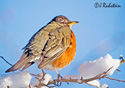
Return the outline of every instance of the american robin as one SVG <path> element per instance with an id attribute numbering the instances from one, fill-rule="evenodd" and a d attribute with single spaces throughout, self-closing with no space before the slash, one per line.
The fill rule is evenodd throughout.
<path id="1" fill-rule="evenodd" d="M 70 27 L 75 24 L 79 22 L 75 21 L 71 22 L 69 19 L 64 16 L 60 15 L 61 16 L 57 16 L 45 26 L 42 28 L 32 36 L 27 45 L 23 48 L 24 50 L 24 51 L 19 61 L 6 71 L 7 72 L 14 71 L 20 69 L 22 67 L 23 67 L 22 70 L 26 69 L 27 68 L 36 62 L 38 64 L 38 68 L 40 69 L 51 70 L 57 70 L 62 68 L 66 66 L 72 62 L 75 56 L 76 50 L 76 41 L 75 36 Z"/>

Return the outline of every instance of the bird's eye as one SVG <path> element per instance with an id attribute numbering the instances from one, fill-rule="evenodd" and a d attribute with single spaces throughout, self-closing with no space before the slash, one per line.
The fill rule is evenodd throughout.
<path id="1" fill-rule="evenodd" d="M 66 23 L 69 21 L 65 20 L 65 24 Z"/>
<path id="2" fill-rule="evenodd" d="M 63 19 L 59 17 L 60 18 L 57 17 L 56 21 L 59 22 L 64 22 L 64 20 Z"/>
<path id="3" fill-rule="evenodd" d="M 66 22 L 62 19 L 59 21 L 62 23 Z"/>
<path id="4" fill-rule="evenodd" d="M 62 18 L 58 18 L 57 21 L 58 22 L 63 23 L 67 23 L 68 21 L 67 20 Z"/>

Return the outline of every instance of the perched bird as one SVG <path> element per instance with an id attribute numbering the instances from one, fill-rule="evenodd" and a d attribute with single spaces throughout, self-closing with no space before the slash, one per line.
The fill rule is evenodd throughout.
<path id="1" fill-rule="evenodd" d="M 27 68 L 36 62 L 38 64 L 38 68 L 40 69 L 51 70 L 57 70 L 62 68 L 66 66 L 72 62 L 75 56 L 76 50 L 76 41 L 75 36 L 71 29 L 70 29 L 72 25 L 73 25 L 79 22 L 75 21 L 71 22 L 69 19 L 64 16 L 60 15 L 61 16 L 57 16 L 45 26 L 42 28 L 32 36 L 27 45 L 23 48 L 24 50 L 24 51 L 19 61 L 12 66 L 12 67 L 5 71 L 7 72 L 14 71 L 20 69 L 22 67 L 23 67 L 22 70 L 26 69 Z"/>

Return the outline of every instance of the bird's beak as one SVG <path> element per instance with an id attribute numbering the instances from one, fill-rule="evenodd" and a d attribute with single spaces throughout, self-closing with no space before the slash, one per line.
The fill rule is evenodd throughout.
<path id="1" fill-rule="evenodd" d="M 74 21 L 67 24 L 70 26 L 71 26 L 77 23 L 80 23 L 78 21 Z"/>

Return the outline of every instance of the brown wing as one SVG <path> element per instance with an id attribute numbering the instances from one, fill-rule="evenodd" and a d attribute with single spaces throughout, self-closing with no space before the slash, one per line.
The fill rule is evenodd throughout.
<path id="1" fill-rule="evenodd" d="M 23 65 L 24 67 L 22 70 L 26 69 L 28 67 L 34 63 L 33 60 L 34 62 L 35 57 L 40 56 L 41 56 L 42 51 L 49 37 L 48 34 L 50 33 L 48 32 L 43 29 L 44 30 L 41 29 L 34 35 L 33 36 L 30 40 L 28 44 L 24 47 L 24 52 L 22 56 L 19 61 L 6 71 L 7 72 L 14 71 L 20 69 Z M 32 59 L 32 63 L 31 61 Z"/>
<path id="2" fill-rule="evenodd" d="M 16 64 L 6 71 L 7 72 L 14 71 L 19 69 L 23 66 L 24 66 L 23 70 L 28 67 L 34 63 L 35 57 L 39 56 L 43 57 L 44 57 L 42 61 L 41 62 L 38 67 L 41 68 L 47 64 L 52 62 L 54 60 L 58 58 L 68 47 L 70 43 L 70 33 L 71 31 L 69 27 L 62 27 L 62 28 L 57 24 L 53 23 L 55 24 L 50 23 L 52 24 L 49 24 L 42 29 L 41 29 L 34 35 L 33 36 L 30 40 L 28 44 L 24 47 L 24 52 L 21 58 Z M 50 32 L 51 31 L 53 32 Z M 42 56 L 41 55 L 42 53 Z"/>
<path id="3" fill-rule="evenodd" d="M 67 25 L 66 27 L 62 27 L 57 29 L 56 31 L 50 32 L 49 39 L 47 42 L 45 47 L 44 47 L 42 55 L 44 56 L 44 58 L 39 65 L 38 68 L 41 68 L 45 66 L 46 65 L 51 63 L 59 57 L 62 53 L 66 51 L 66 50 L 69 46 L 70 45 L 71 31 L 69 27 Z"/>

